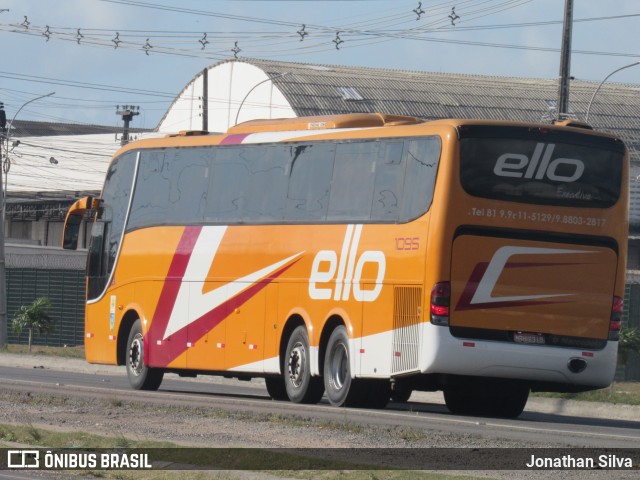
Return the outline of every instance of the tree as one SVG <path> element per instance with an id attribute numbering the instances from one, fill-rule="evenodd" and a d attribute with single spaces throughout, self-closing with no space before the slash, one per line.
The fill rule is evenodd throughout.
<path id="1" fill-rule="evenodd" d="M 623 327 L 620 332 L 619 347 L 619 354 L 621 358 L 621 363 L 626 366 L 630 353 L 633 352 L 640 353 L 640 329 L 636 328 Z"/>
<path id="2" fill-rule="evenodd" d="M 54 319 L 48 315 L 48 311 L 52 306 L 49 298 L 45 297 L 38 297 L 32 304 L 21 306 L 15 315 L 12 321 L 12 329 L 14 333 L 20 335 L 24 329 L 27 329 L 29 337 L 28 340 L 29 352 L 31 352 L 32 338 L 32 334 L 34 330 L 40 335 L 52 332 L 54 329 Z"/>

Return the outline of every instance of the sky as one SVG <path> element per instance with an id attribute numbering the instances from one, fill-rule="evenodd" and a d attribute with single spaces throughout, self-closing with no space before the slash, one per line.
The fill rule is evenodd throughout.
<path id="1" fill-rule="evenodd" d="M 133 127 L 154 128 L 175 98 L 197 73 L 211 64 L 234 58 L 255 58 L 317 64 L 328 64 L 463 74 L 554 79 L 558 77 L 565 0 L 549 0 L 305 0 L 0 0 L 0 23 L 0 97 L 10 120 L 24 103 L 54 91 L 55 95 L 34 101 L 20 110 L 17 119 L 56 122 L 122 125 L 115 106 L 126 104 L 140 106 L 140 115 L 133 120 Z M 576 79 L 594 81 L 594 87 L 615 69 L 640 61 L 640 46 L 636 40 L 640 29 L 640 0 L 574 0 L 571 73 Z M 640 65 L 622 70 L 610 78 L 610 82 L 640 84 Z"/>

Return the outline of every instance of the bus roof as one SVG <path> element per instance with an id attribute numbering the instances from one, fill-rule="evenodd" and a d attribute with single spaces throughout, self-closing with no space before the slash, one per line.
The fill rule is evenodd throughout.
<path id="1" fill-rule="evenodd" d="M 415 117 L 396 115 L 389 115 L 378 113 L 353 113 L 347 114 L 271 119 L 263 119 L 247 121 L 233 126 L 224 134 L 213 134 L 203 131 L 183 131 L 176 134 L 171 134 L 164 137 L 141 140 L 130 143 L 117 152 L 115 157 L 131 149 L 148 148 L 163 148 L 173 146 L 192 146 L 215 145 L 223 143 L 225 139 L 235 135 L 240 136 L 258 133 L 308 131 L 310 135 L 324 133 L 331 130 L 360 129 L 428 125 L 434 127 L 447 127 L 455 129 L 466 126 L 477 126 L 481 125 L 494 126 L 504 125 L 552 129 L 568 129 L 585 133 L 612 138 L 618 138 L 610 133 L 594 131 L 588 124 L 576 121 L 567 121 L 551 124 L 516 122 L 502 120 L 450 119 L 425 120 Z"/>
<path id="2" fill-rule="evenodd" d="M 259 120 L 252 120 L 230 127 L 227 134 L 287 131 L 350 128 L 361 128 L 406 125 L 418 124 L 425 122 L 417 117 L 390 115 L 378 113 L 356 113 L 352 114 L 317 116 Z"/>

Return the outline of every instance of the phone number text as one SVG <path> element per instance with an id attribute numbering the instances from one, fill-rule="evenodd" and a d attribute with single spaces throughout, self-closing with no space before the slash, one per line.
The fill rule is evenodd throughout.
<path id="1" fill-rule="evenodd" d="M 606 224 L 606 219 L 595 217 L 575 215 L 565 215 L 540 212 L 529 212 L 509 209 L 477 208 L 472 207 L 468 213 L 469 216 L 490 219 L 496 219 L 507 222 L 526 221 L 534 223 L 544 223 L 564 225 L 571 225 L 593 227 L 604 227 Z"/>

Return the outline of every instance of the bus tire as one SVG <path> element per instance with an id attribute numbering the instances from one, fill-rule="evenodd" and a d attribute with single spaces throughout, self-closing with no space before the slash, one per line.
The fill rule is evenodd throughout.
<path id="1" fill-rule="evenodd" d="M 298 326 L 292 333 L 288 342 L 284 362 L 284 384 L 287 396 L 293 403 L 306 403 L 310 404 L 319 402 L 324 392 L 322 379 L 311 375 L 310 349 L 307 331 L 304 326 Z"/>
<path id="2" fill-rule="evenodd" d="M 449 412 L 455 415 L 473 415 L 474 410 L 477 406 L 472 395 L 468 394 L 467 390 L 465 389 L 453 387 L 445 387 L 443 392 L 445 403 Z"/>
<path id="3" fill-rule="evenodd" d="M 276 377 L 269 377 L 265 378 L 266 389 L 268 393 L 272 399 L 280 401 L 289 400 L 284 380 L 282 376 Z"/>
<path id="4" fill-rule="evenodd" d="M 409 387 L 400 385 L 399 384 L 395 384 L 392 389 L 390 394 L 390 398 L 392 402 L 399 403 L 406 403 L 409 399 L 413 392 L 413 389 Z"/>
<path id="5" fill-rule="evenodd" d="M 491 416 L 502 418 L 517 418 L 523 412 L 528 400 L 529 392 L 529 388 L 521 385 L 506 385 L 501 389 L 499 389 L 496 396 L 491 399 L 491 403 L 490 412 Z"/>
<path id="6" fill-rule="evenodd" d="M 365 400 L 365 390 L 363 382 L 353 379 L 350 370 L 350 361 L 348 337 L 346 328 L 340 324 L 332 333 L 327 344 L 324 365 L 324 384 L 327 397 L 331 405 L 340 407 L 345 406 L 360 406 L 364 404 Z"/>
<path id="7" fill-rule="evenodd" d="M 138 318 L 134 323 L 129 333 L 127 344 L 127 354 L 126 361 L 127 373 L 130 384 L 135 390 L 157 390 L 163 379 L 164 371 L 161 369 L 149 367 L 144 364 L 144 341 L 142 333 L 141 323 Z"/>

